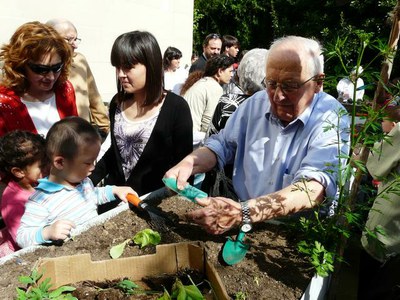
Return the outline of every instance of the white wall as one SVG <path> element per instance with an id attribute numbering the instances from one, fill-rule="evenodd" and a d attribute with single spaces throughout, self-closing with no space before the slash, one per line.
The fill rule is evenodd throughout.
<path id="1" fill-rule="evenodd" d="M 169 46 L 173 46 L 181 50 L 183 54 L 181 65 L 190 64 L 190 58 L 192 50 L 193 12 L 193 0 L 67 0 L 42 0 L 38 1 L 24 0 L 0 0 L 0 44 L 8 43 L 9 39 L 18 27 L 27 21 L 36 21 L 45 22 L 50 19 L 60 17 L 69 19 L 77 27 L 78 35 L 82 40 L 77 51 L 85 55 L 92 69 L 100 92 L 105 102 L 109 101 L 116 91 L 115 69 L 110 65 L 110 53 L 113 42 L 122 33 L 135 30 L 145 30 L 154 34 L 160 45 L 162 53 Z"/>

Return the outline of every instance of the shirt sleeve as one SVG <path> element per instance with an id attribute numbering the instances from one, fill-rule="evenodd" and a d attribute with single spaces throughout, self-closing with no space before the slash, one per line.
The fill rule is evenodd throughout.
<path id="1" fill-rule="evenodd" d="M 400 153 L 399 149 L 400 141 L 400 123 L 397 123 L 396 125 L 389 133 L 384 139 L 383 141 L 375 143 L 373 150 L 370 154 L 367 162 L 366 166 L 369 172 L 374 179 L 378 179 L 380 178 L 387 177 L 393 169 L 399 165 L 400 159 Z"/>
<path id="2" fill-rule="evenodd" d="M 202 86 L 198 85 L 194 85 L 185 93 L 184 97 L 188 103 L 190 108 L 191 113 L 193 122 L 193 131 L 201 131 L 201 126 L 202 122 L 203 114 L 206 108 L 207 90 Z"/>
<path id="3" fill-rule="evenodd" d="M 46 208 L 35 201 L 28 201 L 26 205 L 24 214 L 21 219 L 21 224 L 17 232 L 17 241 L 18 245 L 22 248 L 28 247 L 34 245 L 38 245 L 45 242 L 42 236 L 42 232 L 43 228 L 47 225 L 46 221 L 49 214 L 48 210 Z"/>

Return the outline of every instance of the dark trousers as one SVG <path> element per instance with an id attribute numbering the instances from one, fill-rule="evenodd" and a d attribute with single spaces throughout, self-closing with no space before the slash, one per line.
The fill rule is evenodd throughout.
<path id="1" fill-rule="evenodd" d="M 386 262 L 384 264 L 376 260 L 365 251 L 362 249 L 360 257 L 359 282 L 358 289 L 358 299 L 361 300 L 400 300 L 400 255 L 391 258 Z"/>

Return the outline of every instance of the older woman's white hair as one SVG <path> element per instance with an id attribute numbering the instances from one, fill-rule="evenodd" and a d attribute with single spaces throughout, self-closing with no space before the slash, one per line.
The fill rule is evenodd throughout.
<path id="1" fill-rule="evenodd" d="M 240 63 L 237 71 L 237 75 L 239 79 L 239 85 L 246 94 L 251 95 L 258 91 L 262 90 L 263 86 L 262 82 L 266 75 L 266 64 L 268 49 L 256 48 L 247 52 L 242 59 Z"/>

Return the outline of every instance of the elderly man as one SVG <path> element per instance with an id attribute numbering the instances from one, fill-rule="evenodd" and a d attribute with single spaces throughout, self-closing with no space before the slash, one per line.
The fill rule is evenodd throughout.
<path id="1" fill-rule="evenodd" d="M 102 136 L 105 137 L 109 130 L 109 120 L 107 110 L 98 91 L 96 83 L 86 58 L 82 54 L 75 51 L 76 50 L 81 39 L 77 37 L 77 31 L 74 25 L 68 20 L 59 18 L 61 19 L 51 19 L 45 24 L 52 26 L 68 43 L 74 53 L 73 62 L 69 78 L 74 87 L 76 95 L 76 103 L 79 116 L 85 119 L 98 127 Z"/>
<path id="2" fill-rule="evenodd" d="M 203 43 L 203 52 L 201 56 L 192 64 L 189 70 L 189 74 L 195 71 L 204 71 L 207 59 L 211 58 L 211 57 L 219 55 L 221 51 L 222 43 L 221 36 L 218 34 L 213 33 L 208 35 L 207 35 Z"/>
<path id="3" fill-rule="evenodd" d="M 204 146 L 194 151 L 166 173 L 165 177 L 177 178 L 178 188 L 183 189 L 190 175 L 210 171 L 217 163 L 220 168 L 229 163 L 234 163 L 233 182 L 236 193 L 242 201 L 238 202 L 222 197 L 198 199 L 198 203 L 204 207 L 188 214 L 193 221 L 201 225 L 210 233 L 220 234 L 239 224 L 244 232 L 251 229 L 252 223 L 290 214 L 313 207 L 326 197 L 333 199 L 337 190 L 336 182 L 339 165 L 339 154 L 348 153 L 349 129 L 349 118 L 338 114 L 345 109 L 336 99 L 322 91 L 323 77 L 323 63 L 321 47 L 316 41 L 296 36 L 288 36 L 275 41 L 270 48 L 266 66 L 265 90 L 255 94 L 242 104 L 228 120 L 225 129 L 207 139 Z"/>

